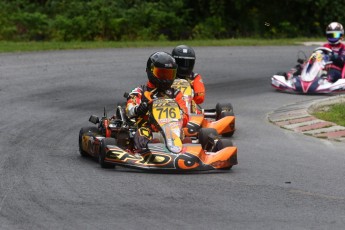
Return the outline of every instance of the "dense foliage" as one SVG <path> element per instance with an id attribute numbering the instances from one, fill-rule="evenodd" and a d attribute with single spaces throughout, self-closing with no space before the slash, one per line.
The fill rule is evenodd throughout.
<path id="1" fill-rule="evenodd" d="M 0 5 L 0 40 L 28 41 L 33 40 L 67 41 L 74 40 L 84 41 L 103 40 L 115 41 L 136 40 L 168 40 L 191 39 L 214 39 L 242 37 L 287 38 L 300 36 L 307 37 L 313 37 L 322 36 L 326 25 L 334 20 L 345 24 L 345 7 L 344 0 L 282 0 L 278 1 L 266 0 L 257 1 L 251 0 L 1 0 Z"/>

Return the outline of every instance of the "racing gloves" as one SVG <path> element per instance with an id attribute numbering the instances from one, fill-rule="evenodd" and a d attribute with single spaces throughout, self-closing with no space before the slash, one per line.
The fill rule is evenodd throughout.
<path id="1" fill-rule="evenodd" d="M 135 113 L 137 116 L 141 116 L 146 114 L 148 110 L 148 106 L 147 102 L 143 102 L 141 103 L 136 107 L 135 108 Z"/>

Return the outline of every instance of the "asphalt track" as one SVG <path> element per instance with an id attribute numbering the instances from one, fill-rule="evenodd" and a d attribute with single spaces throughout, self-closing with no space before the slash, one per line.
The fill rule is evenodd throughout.
<path id="1" fill-rule="evenodd" d="M 294 65 L 299 49 L 309 54 L 313 47 L 293 46 L 289 47 L 196 47 L 197 61 L 195 69 L 203 75 L 207 90 L 205 107 L 211 108 L 218 102 L 231 102 L 235 109 L 237 130 L 232 138 L 238 149 L 239 165 L 226 172 L 191 174 L 169 174 L 147 173 L 121 168 L 110 170 L 103 169 L 93 160 L 83 158 L 79 155 L 77 141 L 79 129 L 90 124 L 88 120 L 90 114 L 102 115 L 104 105 L 110 114 L 117 103 L 123 101 L 122 94 L 135 86 L 145 82 L 145 66 L 148 55 L 157 50 L 170 51 L 172 47 L 43 52 L 29 53 L 0 54 L 0 229 L 210 229 L 343 229 L 345 222 L 345 144 L 316 138 L 286 130 L 274 125 L 268 121 L 267 114 L 283 105 L 328 97 L 296 95 L 277 92 L 270 87 L 270 76 L 277 71 L 285 70 Z"/>

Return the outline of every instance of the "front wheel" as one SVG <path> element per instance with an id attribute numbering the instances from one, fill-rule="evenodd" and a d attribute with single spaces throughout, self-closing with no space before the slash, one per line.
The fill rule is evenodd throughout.
<path id="1" fill-rule="evenodd" d="M 201 128 L 198 133 L 198 138 L 199 142 L 201 145 L 203 149 L 205 149 L 210 141 L 219 135 L 218 134 L 216 130 L 217 129 L 211 128 Z"/>
<path id="2" fill-rule="evenodd" d="M 97 128 L 93 127 L 84 127 L 80 129 L 78 141 L 79 149 L 79 151 L 82 157 L 86 157 L 90 155 L 82 148 L 83 144 L 82 141 L 82 137 L 85 133 L 90 132 L 97 132 Z"/>
<path id="3" fill-rule="evenodd" d="M 105 162 L 106 149 L 105 149 L 107 145 L 116 145 L 116 142 L 114 138 L 104 138 L 101 142 L 100 148 L 99 159 L 99 163 L 102 168 L 115 168 L 115 165 L 114 165 L 110 163 Z"/>

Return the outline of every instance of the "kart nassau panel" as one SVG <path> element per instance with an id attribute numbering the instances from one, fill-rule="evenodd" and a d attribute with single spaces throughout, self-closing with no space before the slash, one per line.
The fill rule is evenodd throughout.
<path id="1" fill-rule="evenodd" d="M 180 138 L 182 125 L 180 111 L 178 104 L 173 100 L 162 99 L 158 99 L 153 102 L 152 109 L 152 114 L 155 120 L 158 124 L 164 134 L 166 141 L 166 145 L 169 150 L 174 153 L 180 153 L 182 149 L 182 142 Z"/>
<path id="2" fill-rule="evenodd" d="M 195 102 L 193 101 L 194 93 L 192 88 L 190 84 L 187 80 L 183 79 L 177 79 L 179 78 L 175 79 L 171 87 L 177 89 L 182 92 L 183 96 L 183 100 L 185 101 L 187 109 L 188 109 L 188 114 L 195 113 L 197 112 L 197 110 Z"/>
<path id="3" fill-rule="evenodd" d="M 197 134 L 200 128 L 212 128 L 216 129 L 217 133 L 221 134 L 233 131 L 235 130 L 235 116 L 227 116 L 217 121 L 211 120 L 203 117 L 205 116 L 201 114 L 191 114 L 188 122 L 187 127 L 184 128 L 184 132 L 186 136 L 197 136 Z"/>
<path id="4" fill-rule="evenodd" d="M 148 144 L 149 151 L 141 155 L 133 155 L 118 147 L 113 145 L 107 145 L 106 148 L 105 162 L 127 167 L 146 170 L 187 171 L 206 171 L 218 169 L 227 169 L 237 164 L 237 147 L 227 147 L 217 152 L 209 153 L 204 151 L 200 144 L 187 144 L 183 145 L 182 154 L 171 154 L 165 146 L 166 145 L 159 143 L 161 144 Z"/>

